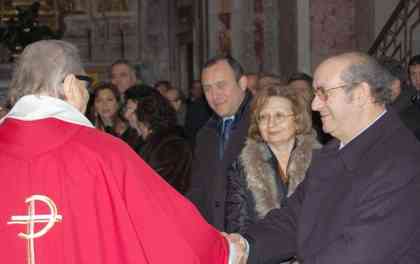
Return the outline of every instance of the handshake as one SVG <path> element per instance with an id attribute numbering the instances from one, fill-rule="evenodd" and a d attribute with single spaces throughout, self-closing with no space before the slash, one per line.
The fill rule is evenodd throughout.
<path id="1" fill-rule="evenodd" d="M 230 234 L 229 234 L 222 232 L 220 233 L 225 237 L 229 244 L 229 259 L 228 264 L 246 264 L 247 262 L 248 257 L 249 253 L 249 245 L 245 238 L 244 238 L 239 234 L 234 233 Z"/>

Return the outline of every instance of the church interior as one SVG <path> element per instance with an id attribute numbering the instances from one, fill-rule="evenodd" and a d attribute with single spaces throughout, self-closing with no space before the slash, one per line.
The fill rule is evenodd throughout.
<path id="1" fill-rule="evenodd" d="M 119 59 L 126 59 L 135 65 L 142 81 L 152 84 L 159 80 L 168 80 L 182 89 L 187 89 L 193 80 L 199 79 L 201 67 L 208 58 L 221 53 L 229 53 L 240 61 L 248 74 L 261 72 L 285 76 L 296 71 L 311 73 L 315 66 L 326 57 L 346 51 L 357 50 L 380 56 L 391 56 L 405 63 L 410 56 L 420 52 L 419 15 L 419 1 L 391 0 L 196 0 L 0 0 L 1 25 L 0 72 L 0 85 L 4 93 L 11 75 L 15 58 L 25 45 L 35 40 L 45 38 L 59 38 L 75 43 L 80 50 L 87 72 L 96 79 L 107 79 L 110 64 Z"/>

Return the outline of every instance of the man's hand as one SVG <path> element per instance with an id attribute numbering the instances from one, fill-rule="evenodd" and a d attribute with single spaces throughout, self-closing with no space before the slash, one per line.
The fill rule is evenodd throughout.
<path id="1" fill-rule="evenodd" d="M 229 234 L 222 232 L 220 233 L 228 240 L 229 244 L 230 251 L 229 254 L 229 264 L 245 264 L 247 263 L 248 255 L 249 251 L 247 242 L 246 241 L 241 235 L 237 234 Z"/>

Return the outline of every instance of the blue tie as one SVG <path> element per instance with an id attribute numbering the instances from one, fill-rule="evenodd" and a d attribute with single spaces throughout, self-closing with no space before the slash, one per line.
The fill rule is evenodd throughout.
<path id="1" fill-rule="evenodd" d="M 219 151 L 220 160 L 221 159 L 223 159 L 223 154 L 226 146 L 229 139 L 230 133 L 234 119 L 233 117 L 231 118 L 230 118 L 223 120 L 222 132 L 221 135 L 222 135 L 221 140 L 221 145 Z"/>

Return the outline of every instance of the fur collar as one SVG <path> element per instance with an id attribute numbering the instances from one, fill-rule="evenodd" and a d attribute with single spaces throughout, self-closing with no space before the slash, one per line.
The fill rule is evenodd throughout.
<path id="1" fill-rule="evenodd" d="M 280 177 L 275 170 L 271 161 L 272 155 L 267 145 L 263 142 L 259 142 L 248 138 L 242 151 L 240 157 L 240 161 L 245 173 L 247 187 L 253 195 L 256 203 L 256 211 L 259 218 L 264 217 L 271 209 L 280 207 L 279 193 L 275 177 Z M 289 177 L 288 196 L 292 194 L 300 182 L 304 179 L 306 171 L 310 164 L 312 157 L 312 150 L 322 147 L 317 141 L 315 133 L 297 136 L 295 148 L 292 151 L 288 166 L 287 173 Z"/>

